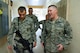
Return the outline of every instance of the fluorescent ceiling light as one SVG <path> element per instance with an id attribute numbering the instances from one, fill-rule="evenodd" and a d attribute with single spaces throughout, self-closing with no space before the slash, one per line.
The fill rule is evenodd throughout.
<path id="1" fill-rule="evenodd" d="M 27 4 L 27 5 L 32 6 L 44 6 L 46 2 L 46 0 L 26 0 Z"/>

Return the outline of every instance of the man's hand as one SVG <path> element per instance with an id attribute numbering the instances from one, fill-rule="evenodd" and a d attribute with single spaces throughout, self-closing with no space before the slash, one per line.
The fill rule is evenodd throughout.
<path id="1" fill-rule="evenodd" d="M 33 42 L 33 47 L 36 47 L 36 42 Z"/>
<path id="2" fill-rule="evenodd" d="M 10 45 L 8 45 L 8 49 L 11 50 L 12 50 L 12 46 Z"/>
<path id="3" fill-rule="evenodd" d="M 63 47 L 64 48 L 62 44 L 58 44 L 60 45 L 57 45 L 58 49 L 58 51 L 61 51 L 59 52 L 63 51 Z"/>

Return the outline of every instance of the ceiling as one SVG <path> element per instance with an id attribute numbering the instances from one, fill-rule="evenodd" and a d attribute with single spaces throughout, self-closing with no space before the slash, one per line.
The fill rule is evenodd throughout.
<path id="1" fill-rule="evenodd" d="M 25 0 L 27 4 L 28 7 L 40 7 L 40 8 L 45 6 L 46 7 L 50 5 L 51 4 L 55 4 L 59 2 L 61 0 Z"/>
<path id="2" fill-rule="evenodd" d="M 26 0 L 26 3 L 31 6 L 40 6 L 45 5 L 46 1 L 47 0 Z"/>
<path id="3" fill-rule="evenodd" d="M 22 4 L 28 6 L 28 7 L 41 8 L 46 7 L 52 4 L 55 4 L 61 0 L 11 0 L 14 1 L 16 3 L 20 3 L 21 6 Z M 15 3 L 15 5 L 16 5 L 16 4 Z"/>

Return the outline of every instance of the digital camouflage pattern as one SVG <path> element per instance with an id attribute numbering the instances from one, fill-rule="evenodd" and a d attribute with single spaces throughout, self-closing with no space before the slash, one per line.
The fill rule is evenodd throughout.
<path id="1" fill-rule="evenodd" d="M 64 19 L 60 17 L 56 20 L 55 21 L 53 20 L 52 22 L 51 20 L 48 20 L 44 24 L 45 27 L 43 29 L 41 38 L 42 42 L 44 42 L 45 46 L 46 53 L 50 53 L 51 52 L 51 53 L 58 53 L 58 50 L 57 49 L 58 47 L 57 46 L 58 44 L 62 44 L 64 46 L 64 49 L 66 49 L 68 45 L 70 44 L 72 38 L 72 30 L 69 23 Z M 45 42 L 44 41 L 45 41 Z"/>
<path id="2" fill-rule="evenodd" d="M 13 45 L 12 40 L 13 42 L 13 35 L 16 30 L 18 30 L 18 28 L 20 29 L 19 30 L 23 38 L 27 40 L 31 43 L 34 41 L 36 41 L 36 37 L 34 29 L 34 25 L 33 21 L 30 17 L 26 16 L 24 20 L 22 22 L 20 19 L 18 23 L 18 16 L 16 19 L 15 17 L 12 23 L 11 28 L 8 34 L 8 38 L 6 39 L 8 39 L 8 43 L 11 45 Z M 15 42 L 14 40 L 15 44 L 17 44 L 19 48 L 22 48 L 23 47 L 22 44 L 21 44 L 16 41 Z M 15 34 L 15 38 L 18 40 L 20 38 L 16 35 Z M 18 25 L 19 22 L 19 26 Z"/>
<path id="3" fill-rule="evenodd" d="M 33 19 L 34 25 L 35 27 L 35 31 L 37 31 L 39 27 L 38 18 L 34 15 L 33 14 L 31 15 L 28 14 L 27 16 Z"/>

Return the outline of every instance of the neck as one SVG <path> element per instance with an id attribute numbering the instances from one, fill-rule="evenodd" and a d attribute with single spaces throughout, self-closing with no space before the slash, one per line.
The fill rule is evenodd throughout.
<path id="1" fill-rule="evenodd" d="M 52 17 L 52 20 L 57 20 L 58 19 L 58 15 L 55 15 L 53 19 Z"/>
<path id="2" fill-rule="evenodd" d="M 32 15 L 32 13 L 28 14 L 31 15 Z"/>
<path id="3" fill-rule="evenodd" d="M 20 18 L 21 22 L 22 21 L 26 18 Z"/>

